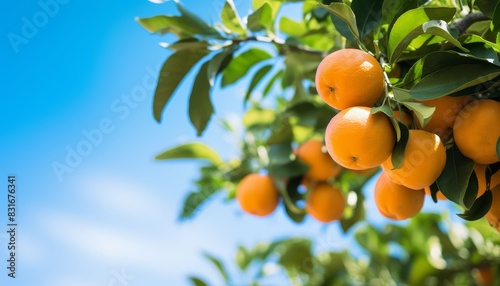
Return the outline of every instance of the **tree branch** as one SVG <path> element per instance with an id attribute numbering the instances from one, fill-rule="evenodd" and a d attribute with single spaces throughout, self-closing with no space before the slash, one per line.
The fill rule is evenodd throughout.
<path id="1" fill-rule="evenodd" d="M 483 13 L 479 12 L 480 13 L 471 13 L 467 15 L 466 16 L 455 23 L 451 26 L 459 30 L 459 36 L 463 35 L 470 26 L 475 23 L 481 21 L 489 20 L 489 18 L 485 15 Z"/>
<path id="2" fill-rule="evenodd" d="M 251 37 L 235 39 L 231 39 L 232 43 L 236 44 L 244 42 L 253 41 L 264 43 L 270 43 L 278 45 L 281 47 L 279 50 L 281 54 L 287 54 L 291 52 L 300 52 L 318 55 L 325 57 L 329 53 L 321 51 L 309 49 L 302 46 L 288 44 L 284 41 L 280 39 L 266 37 L 252 36 Z"/>

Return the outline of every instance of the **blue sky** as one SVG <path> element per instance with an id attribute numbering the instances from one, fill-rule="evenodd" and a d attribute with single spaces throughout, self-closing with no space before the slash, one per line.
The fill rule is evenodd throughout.
<path id="1" fill-rule="evenodd" d="M 70 1 L 43 0 L 27 3 L 3 2 L 0 11 L 2 19 L 0 44 L 3 88 L 1 110 L 0 172 L 6 181 L 7 175 L 17 176 L 18 267 L 16 279 L 8 278 L 5 267 L 0 262 L 0 285 L 121 285 L 117 279 L 121 272 L 130 275 L 128 285 L 189 285 L 186 278 L 190 273 L 203 277 L 217 285 L 221 283 L 212 266 L 200 255 L 205 251 L 232 262 L 237 245 L 242 244 L 251 247 L 257 242 L 288 236 L 314 236 L 321 249 L 337 249 L 348 245 L 348 239 L 342 237 L 337 224 L 326 226 L 309 219 L 302 225 L 295 225 L 285 217 L 283 208 L 265 220 L 243 215 L 234 202 L 224 204 L 222 195 L 211 201 L 196 219 L 181 224 L 176 221 L 182 201 L 197 175 L 198 163 L 189 161 L 159 162 L 153 160 L 154 156 L 168 147 L 197 139 L 187 117 L 187 100 L 188 84 L 183 84 L 164 114 L 162 124 L 155 123 L 151 111 L 153 84 L 160 65 L 170 53 L 158 45 L 158 41 L 168 41 L 174 38 L 149 35 L 133 19 L 163 13 L 176 13 L 172 2 L 159 5 L 146 1 L 130 1 L 125 4 L 109 1 Z M 217 117 L 238 119 L 241 113 L 244 83 L 214 94 Z M 213 120 L 202 140 L 217 150 L 226 160 L 235 154 L 235 144 Z M 221 0 L 207 6 L 206 1 L 185 1 L 188 8 L 212 22 L 216 22 Z M 3 230 L 0 234 L 0 261 L 7 259 L 7 234 Z M 0 223 L 6 224 L 6 201 L 0 201 Z M 248 8 L 248 1 L 238 1 L 241 11 Z M 59 173 L 53 167 L 63 165 L 70 166 Z M 282 277 L 275 277 L 275 283 L 288 284 Z M 78 150 L 84 155 L 79 158 L 70 153 Z M 376 213 L 373 221 L 383 221 Z"/>

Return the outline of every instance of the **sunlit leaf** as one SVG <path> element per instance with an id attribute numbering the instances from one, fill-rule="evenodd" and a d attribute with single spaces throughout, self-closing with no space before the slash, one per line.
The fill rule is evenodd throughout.
<path id="1" fill-rule="evenodd" d="M 261 49 L 257 48 L 251 48 L 232 59 L 228 66 L 224 69 L 222 79 L 222 88 L 230 84 L 234 83 L 243 77 L 253 65 L 272 57 L 272 55 L 265 51 Z"/>
<path id="2" fill-rule="evenodd" d="M 243 123 L 245 127 L 249 129 L 254 128 L 263 128 L 267 127 L 273 123 L 275 121 L 276 117 L 274 110 L 270 109 L 251 109 L 247 111 L 243 117 Z"/>
<path id="3" fill-rule="evenodd" d="M 371 114 L 374 114 L 379 112 L 383 113 L 388 116 L 393 126 L 396 133 L 396 137 L 397 141 L 399 141 L 401 137 L 401 131 L 398 122 L 394 116 L 393 112 L 389 106 L 383 105 L 382 106 L 376 107 L 372 107 L 371 110 Z"/>
<path id="4" fill-rule="evenodd" d="M 219 259 L 207 253 L 204 253 L 204 257 L 206 258 L 216 267 L 226 283 L 230 282 L 229 281 L 229 277 L 228 273 L 223 264 Z"/>
<path id="5" fill-rule="evenodd" d="M 430 120 L 431 119 L 436 108 L 432 106 L 428 106 L 421 103 L 415 102 L 401 102 L 401 103 L 412 111 L 417 118 L 420 124 L 420 126 L 425 126 Z"/>
<path id="6" fill-rule="evenodd" d="M 264 3 L 263 5 L 248 16 L 248 21 L 247 25 L 248 29 L 254 32 L 265 30 L 273 30 L 273 12 L 271 7 L 268 3 Z"/>
<path id="7" fill-rule="evenodd" d="M 244 25 L 239 16 L 235 6 L 233 0 L 226 0 L 226 1 L 223 8 L 221 12 L 220 18 L 225 27 L 226 27 L 233 32 L 234 32 L 241 35 L 245 35 L 246 31 Z"/>
<path id="8" fill-rule="evenodd" d="M 161 121 L 161 114 L 166 105 L 179 84 L 195 64 L 209 52 L 205 47 L 200 49 L 184 49 L 174 53 L 164 63 L 160 72 L 157 85 L 154 96 L 153 107 L 154 118 L 159 122 Z"/>
<path id="9" fill-rule="evenodd" d="M 201 136 L 207 125 L 211 117 L 214 112 L 213 106 L 210 97 L 210 90 L 211 88 L 207 72 L 208 66 L 210 62 L 206 61 L 201 67 L 194 81 L 189 99 L 189 117 L 193 125 L 197 131 L 197 136 Z"/>
<path id="10" fill-rule="evenodd" d="M 282 17 L 280 18 L 279 27 L 280 31 L 288 35 L 298 37 L 304 34 L 308 31 L 308 28 L 306 27 L 304 22 L 298 22 L 287 17 Z"/>
<path id="11" fill-rule="evenodd" d="M 228 47 L 227 47 L 221 52 L 217 54 L 211 59 L 207 69 L 207 75 L 211 86 L 215 85 L 214 84 L 215 79 L 227 66 L 231 60 L 234 52 L 237 50 L 238 46 L 236 45 L 232 45 Z"/>
<path id="12" fill-rule="evenodd" d="M 401 54 L 404 49 L 410 42 L 414 38 L 418 35 L 423 33 L 423 25 L 432 20 L 441 20 L 447 22 L 452 19 L 456 12 L 455 8 L 435 7 L 423 7 L 415 9 L 406 12 L 397 19 L 392 28 L 389 35 L 388 46 L 388 55 L 390 63 L 394 63 Z"/>
<path id="13" fill-rule="evenodd" d="M 186 159 L 203 159 L 208 161 L 215 165 L 220 165 L 223 161 L 220 157 L 217 152 L 210 147 L 200 142 L 192 142 L 176 146 L 165 151 L 155 157 L 156 160 Z"/>
<path id="14" fill-rule="evenodd" d="M 360 34 L 357 27 L 355 14 L 349 6 L 343 3 L 331 3 L 330 5 L 326 5 L 319 3 L 318 5 L 326 9 L 334 16 L 341 20 L 348 27 L 350 34 L 347 33 L 347 31 L 343 31 L 336 26 L 337 30 L 345 37 L 349 39 L 353 39 L 352 37 L 353 35 L 354 39 L 359 41 L 360 37 Z"/>
<path id="15" fill-rule="evenodd" d="M 208 286 L 208 284 L 200 278 L 192 276 L 190 276 L 189 279 L 191 282 L 193 286 Z"/>

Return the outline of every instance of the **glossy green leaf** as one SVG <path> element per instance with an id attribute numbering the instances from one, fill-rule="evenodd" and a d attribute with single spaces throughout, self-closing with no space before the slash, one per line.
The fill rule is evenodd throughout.
<path id="1" fill-rule="evenodd" d="M 208 284 L 200 278 L 192 276 L 190 276 L 189 279 L 191 282 L 193 286 L 208 286 Z"/>
<path id="2" fill-rule="evenodd" d="M 160 72 L 154 96 L 153 107 L 153 113 L 155 118 L 159 123 L 161 120 L 161 114 L 166 105 L 179 84 L 195 64 L 209 52 L 205 47 L 200 49 L 184 49 L 174 53 L 164 63 Z"/>
<path id="3" fill-rule="evenodd" d="M 392 153 L 391 160 L 392 164 L 395 169 L 397 169 L 401 167 L 404 160 L 405 151 L 406 147 L 409 137 L 409 132 L 408 127 L 404 124 L 398 121 L 398 123 L 401 134 L 400 138 L 396 143 Z"/>
<path id="4" fill-rule="evenodd" d="M 351 8 L 347 5 L 343 3 L 331 3 L 330 5 L 326 5 L 319 3 L 318 5 L 328 10 L 331 14 L 339 19 L 348 27 L 350 34 L 346 33 L 348 31 L 343 31 L 336 25 L 337 30 L 345 37 L 349 39 L 354 39 L 359 41 L 360 35 L 356 22 L 356 17 L 354 13 Z"/>
<path id="5" fill-rule="evenodd" d="M 270 71 L 273 66 L 271 65 L 266 65 L 262 67 L 255 73 L 253 78 L 252 79 L 245 95 L 244 102 L 246 102 L 248 101 L 250 97 L 252 92 L 266 74 Z"/>
<path id="6" fill-rule="evenodd" d="M 446 22 L 450 21 L 454 16 L 456 11 L 455 8 L 435 7 L 421 7 L 406 12 L 399 17 L 394 24 L 390 32 L 388 42 L 388 55 L 390 63 L 394 63 L 401 54 L 404 49 L 414 37 L 413 34 L 415 30 L 422 29 L 422 25 L 432 20 L 442 20 Z"/>
<path id="7" fill-rule="evenodd" d="M 184 200 L 181 212 L 178 220 L 184 221 L 184 220 L 192 218 L 200 208 L 205 203 L 215 194 L 221 190 L 211 186 L 205 186 L 205 187 L 197 191 L 192 192 L 188 193 L 188 194 Z"/>
<path id="8" fill-rule="evenodd" d="M 428 106 L 421 103 L 415 102 L 401 102 L 401 103 L 412 111 L 417 118 L 420 124 L 420 126 L 424 126 L 429 122 L 432 117 L 435 110 L 435 107 L 431 106 Z"/>
<path id="9" fill-rule="evenodd" d="M 190 143 L 185 143 L 169 149 L 163 152 L 155 157 L 156 160 L 186 159 L 203 159 L 208 161 L 215 165 L 220 165 L 223 161 L 216 151 L 204 144 L 200 142 L 192 142 Z"/>
<path id="10" fill-rule="evenodd" d="M 302 182 L 303 177 L 304 176 L 300 175 L 289 178 L 288 182 L 286 185 L 286 191 L 289 198 L 296 208 L 298 208 L 297 203 L 298 201 L 303 200 L 303 195 L 297 190 Z M 306 214 L 305 212 L 298 213 L 291 210 L 287 204 L 283 204 L 286 212 L 289 218 L 295 222 L 298 223 L 302 223 Z"/>
<path id="11" fill-rule="evenodd" d="M 488 212 L 491 206 L 493 198 L 492 193 L 492 192 L 488 190 L 482 195 L 478 198 L 475 201 L 471 208 L 467 210 L 462 214 L 457 215 L 463 219 L 470 221 L 477 220 L 485 216 Z"/>
<path id="12" fill-rule="evenodd" d="M 374 0 L 370 1 L 362 0 L 353 0 L 351 4 L 351 8 L 353 12 L 356 17 L 356 22 L 359 32 L 361 38 L 363 38 L 370 33 L 375 29 L 379 27 L 381 22 L 382 17 L 382 13 L 381 9 L 384 1 L 382 0 Z"/>
<path id="13" fill-rule="evenodd" d="M 207 253 L 204 253 L 203 256 L 209 260 L 217 269 L 223 278 L 224 282 L 229 283 L 229 277 L 228 273 L 223 264 L 222 261 L 215 257 Z"/>
<path id="14" fill-rule="evenodd" d="M 384 0 L 382 7 L 382 25 L 387 24 L 389 25 L 388 29 L 389 33 L 395 21 L 403 14 L 408 11 L 419 7 L 428 1 L 426 0 Z"/>
<path id="15" fill-rule="evenodd" d="M 470 177 L 474 167 L 474 161 L 466 157 L 460 152 L 456 146 L 453 147 L 446 150 L 446 164 L 443 171 L 437 180 L 438 187 L 444 195 L 451 201 L 463 206 L 463 201 Z"/>
<path id="16" fill-rule="evenodd" d="M 448 51 L 444 52 L 434 52 L 417 61 L 410 69 L 406 75 L 403 82 L 397 86 L 408 90 L 411 97 L 418 100 L 428 100 L 454 93 L 463 89 L 489 81 L 500 75 L 500 67 L 489 61 L 468 55 Z"/>
<path id="17" fill-rule="evenodd" d="M 430 191 L 432 199 L 436 204 L 438 202 L 437 198 L 437 194 L 439 191 L 439 186 L 438 188 L 437 182 L 435 182 L 429 187 L 430 189 Z"/>
<path id="18" fill-rule="evenodd" d="M 266 143 L 269 145 L 275 144 L 279 144 L 292 141 L 293 137 L 293 134 L 292 127 L 290 123 L 288 118 L 283 116 L 279 116 L 273 123 L 271 127 L 271 134 Z"/>
<path id="19" fill-rule="evenodd" d="M 243 117 L 243 124 L 247 129 L 256 128 L 266 128 L 274 122 L 276 118 L 275 111 L 271 109 L 249 109 Z"/>
<path id="20" fill-rule="evenodd" d="M 221 12 L 220 18 L 222 22 L 223 25 L 233 32 L 241 35 L 245 35 L 246 33 L 245 27 L 238 13 L 234 4 L 233 0 L 226 0 L 226 1 L 223 8 Z"/>
<path id="21" fill-rule="evenodd" d="M 250 31 L 255 32 L 263 30 L 273 30 L 273 14 L 272 7 L 267 3 L 265 3 L 248 16 L 247 26 Z"/>
<path id="22" fill-rule="evenodd" d="M 494 15 L 495 9 L 498 4 L 500 1 L 496 0 L 475 0 L 474 3 L 480 10 L 482 12 L 487 16 L 491 19 Z"/>
<path id="23" fill-rule="evenodd" d="M 194 81 L 189 99 L 189 117 L 191 122 L 197 131 L 197 136 L 201 136 L 207 125 L 211 117 L 214 112 L 213 105 L 210 98 L 210 90 L 211 88 L 207 72 L 209 61 L 206 61 L 201 67 Z"/>
<path id="24" fill-rule="evenodd" d="M 265 4 L 267 4 L 271 7 L 272 11 L 271 17 L 273 24 L 275 19 L 283 3 L 283 1 L 279 0 L 252 0 L 252 8 L 253 10 L 257 10 Z"/>
<path id="25" fill-rule="evenodd" d="M 224 69 L 221 83 L 222 87 L 229 85 L 234 83 L 246 75 L 250 68 L 256 64 L 262 61 L 272 58 L 272 55 L 264 50 L 257 48 L 251 48 L 232 59 L 228 66 Z"/>
<path id="26" fill-rule="evenodd" d="M 468 182 L 467 188 L 463 199 L 463 205 L 466 209 L 470 209 L 474 203 L 477 197 L 478 191 L 478 177 L 477 177 L 475 172 L 472 172 Z"/>
<path id="27" fill-rule="evenodd" d="M 236 45 L 232 45 L 228 47 L 227 47 L 221 52 L 217 54 L 211 59 L 207 69 L 207 75 L 211 86 L 213 86 L 215 81 L 215 79 L 227 66 L 230 62 L 233 56 L 233 53 L 237 50 L 238 46 Z"/>

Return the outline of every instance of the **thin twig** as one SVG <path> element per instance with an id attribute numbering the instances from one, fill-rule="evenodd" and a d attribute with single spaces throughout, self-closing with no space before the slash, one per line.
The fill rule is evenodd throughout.
<path id="1" fill-rule="evenodd" d="M 463 35 L 470 26 L 475 23 L 481 21 L 489 20 L 489 18 L 481 12 L 477 12 L 479 13 L 471 13 L 467 15 L 466 16 L 455 23 L 453 25 L 454 28 L 458 29 L 459 33 L 459 36 Z"/>

